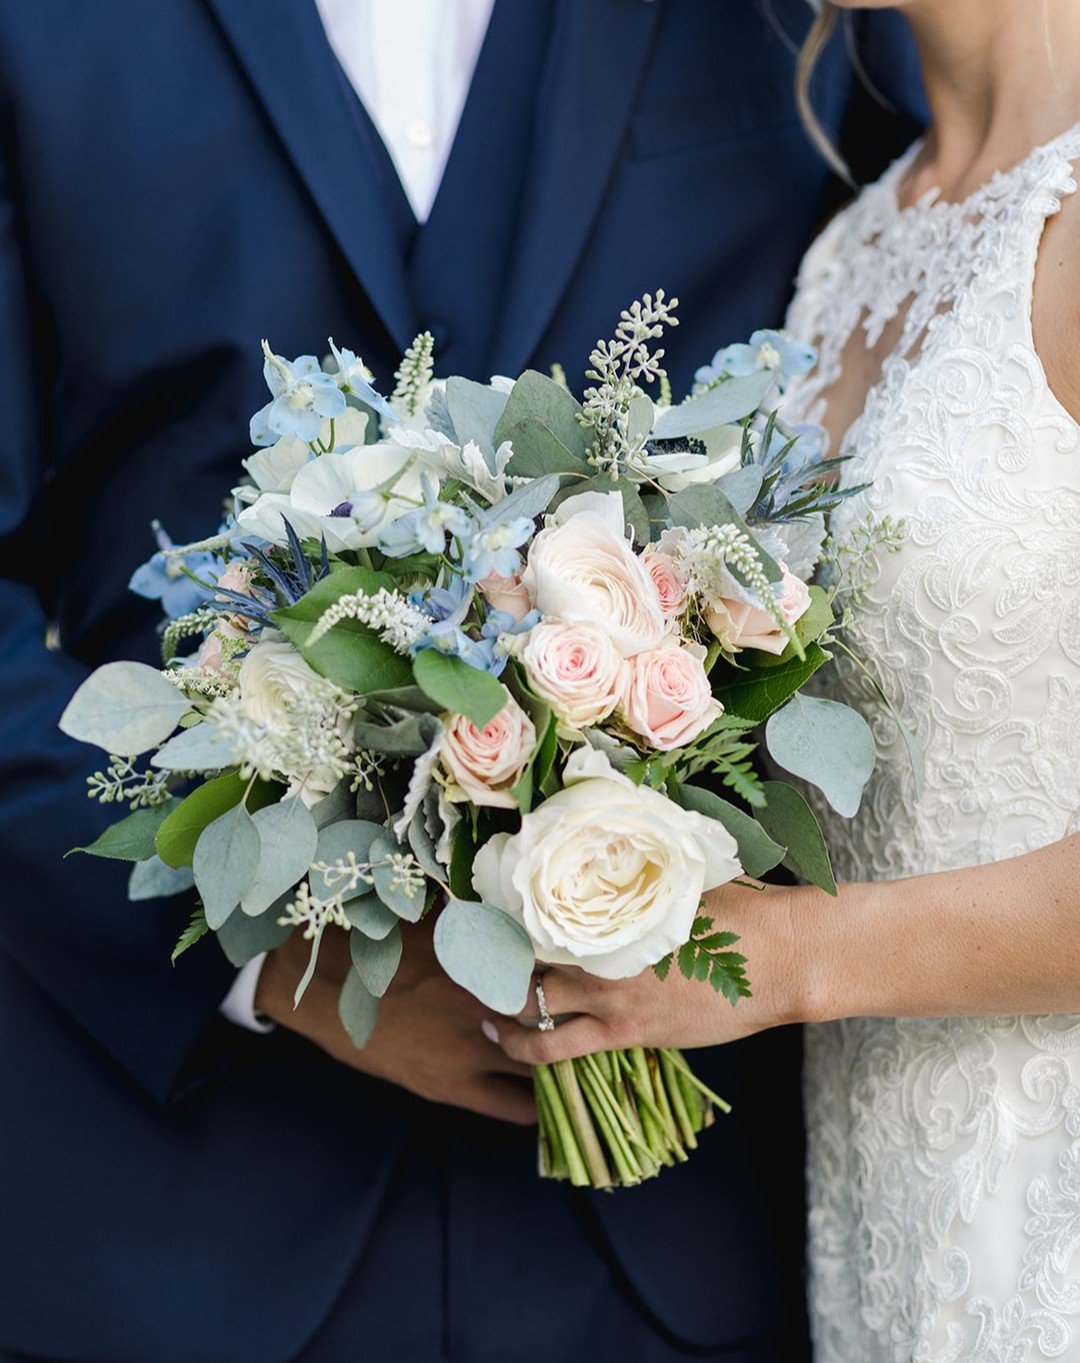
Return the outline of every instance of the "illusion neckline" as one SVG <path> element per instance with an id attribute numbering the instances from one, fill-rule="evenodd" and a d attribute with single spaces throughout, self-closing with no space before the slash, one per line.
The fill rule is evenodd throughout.
<path id="1" fill-rule="evenodd" d="M 1022 176 L 1038 159 L 1057 151 L 1072 138 L 1078 138 L 1077 154 L 1080 155 L 1080 121 L 1076 121 L 1053 137 L 1037 145 L 1007 168 L 995 170 L 988 178 L 961 199 L 943 199 L 941 186 L 931 186 L 909 203 L 901 202 L 901 192 L 904 180 L 915 159 L 925 144 L 925 137 L 917 138 L 893 164 L 883 184 L 895 216 L 901 219 L 929 214 L 967 218 L 983 201 L 996 199 L 1003 188 Z"/>

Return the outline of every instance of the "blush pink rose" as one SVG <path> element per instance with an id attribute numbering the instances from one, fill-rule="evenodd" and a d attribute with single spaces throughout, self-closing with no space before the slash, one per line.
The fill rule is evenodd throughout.
<path id="1" fill-rule="evenodd" d="M 487 604 L 494 610 L 502 611 L 511 615 L 519 623 L 533 606 L 528 592 L 519 575 L 505 576 L 492 572 L 480 581 L 477 585 Z"/>
<path id="2" fill-rule="evenodd" d="M 445 728 L 440 753 L 442 765 L 458 789 L 447 792 L 451 799 L 464 799 L 478 806 L 514 808 L 515 802 L 510 792 L 519 779 L 536 743 L 535 729 L 530 718 L 506 691 L 506 703 L 482 731 L 463 715 L 444 716 Z"/>
<path id="3" fill-rule="evenodd" d="M 788 637 L 768 612 L 731 598 L 719 598 L 710 604 L 705 613 L 706 623 L 725 651 L 732 654 L 748 647 L 776 655 L 783 653 L 788 643 Z M 794 625 L 811 605 L 808 586 L 780 561 L 782 573 L 781 590 L 777 597 L 779 607 L 789 625 Z"/>
<path id="4" fill-rule="evenodd" d="M 673 624 L 686 610 L 688 602 L 687 586 L 673 559 L 652 545 L 648 545 L 640 556 L 655 585 L 665 619 Z"/>
<path id="5" fill-rule="evenodd" d="M 723 705 L 713 696 L 704 665 L 705 650 L 698 645 L 680 645 L 673 640 L 659 648 L 639 654 L 629 661 L 627 682 L 622 703 L 622 711 L 626 724 L 652 748 L 667 751 L 685 746 L 698 737 L 723 713 Z"/>
<path id="6" fill-rule="evenodd" d="M 225 666 L 223 656 L 223 641 L 245 639 L 246 631 L 242 626 L 244 622 L 238 617 L 222 618 L 213 630 L 205 638 L 197 658 L 197 667 L 207 668 L 225 676 Z M 240 622 L 241 627 L 237 627 L 236 621 Z"/>
<path id="7" fill-rule="evenodd" d="M 533 691 L 550 704 L 559 719 L 574 728 L 582 728 L 599 723 L 613 712 L 624 689 L 626 664 L 609 636 L 591 625 L 546 619 L 532 629 L 520 656 Z"/>

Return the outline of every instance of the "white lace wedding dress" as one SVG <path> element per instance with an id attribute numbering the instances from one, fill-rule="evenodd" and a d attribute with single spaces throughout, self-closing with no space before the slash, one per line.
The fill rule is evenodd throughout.
<path id="1" fill-rule="evenodd" d="M 819 417 L 849 341 L 857 336 L 865 354 L 888 349 L 880 376 L 844 441 L 844 484 L 873 483 L 833 514 L 841 538 L 870 514 L 906 518 L 902 550 L 879 561 L 877 581 L 857 610 L 848 641 L 878 677 L 925 753 L 925 791 L 917 804 L 909 758 L 896 726 L 857 674 L 845 669 L 831 687 L 865 712 L 879 744 L 880 765 L 852 822 L 820 811 L 839 880 L 889 879 L 995 861 L 1038 848 L 1080 829 L 1080 427 L 1053 396 L 1034 348 L 1031 318 L 1033 275 L 1044 222 L 1074 190 L 1073 163 L 1080 155 L 1080 126 L 1035 152 L 959 205 L 929 195 L 902 209 L 897 192 L 915 148 L 832 222 L 805 259 L 787 326 L 820 348 L 820 367 L 790 390 L 789 417 Z M 1080 1016 L 983 1019 L 860 1019 L 809 1029 L 807 1048 L 812 1308 L 818 1363 L 1032 1363 L 1045 1358 L 1080 1360 Z M 1038 949 L 1018 936 L 1016 953 Z"/>

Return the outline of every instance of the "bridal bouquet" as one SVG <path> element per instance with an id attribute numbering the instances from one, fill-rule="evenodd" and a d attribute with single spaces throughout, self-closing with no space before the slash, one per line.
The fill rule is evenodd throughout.
<path id="1" fill-rule="evenodd" d="M 614 338 L 594 349 L 582 402 L 558 372 L 480 383 L 434 379 L 431 337 L 422 334 L 407 352 L 388 400 L 350 350 L 287 361 L 264 346 L 270 401 L 251 421 L 252 453 L 221 531 L 198 543 L 175 547 L 158 526 L 159 552 L 132 578 L 133 591 L 161 600 L 163 668 L 122 660 L 99 667 L 78 690 L 60 722 L 65 732 L 106 750 L 108 767 L 90 778 L 90 795 L 130 810 L 84 852 L 131 860 L 130 898 L 164 897 L 195 886 L 198 905 L 173 958 L 209 931 L 237 967 L 299 930 L 312 946 L 305 990 L 327 930 L 349 933 L 353 966 L 340 995 L 340 1018 L 357 1047 L 365 1045 L 402 955 L 403 927 L 432 914 L 437 958 L 449 976 L 497 1013 L 518 1014 L 533 991 L 538 963 L 569 963 L 607 979 L 675 968 L 736 1001 L 750 989 L 735 937 L 700 911 L 705 891 L 781 864 L 834 892 L 827 852 L 810 809 L 793 785 L 760 777 L 751 761 L 760 724 L 774 764 L 819 786 L 840 812 L 853 814 L 875 758 L 870 730 L 852 709 L 801 693 L 826 658 L 835 620 L 831 589 L 809 584 L 827 549 L 824 515 L 838 498 L 817 428 L 787 429 L 773 410 L 786 378 L 810 366 L 814 354 L 777 331 L 719 352 L 685 401 L 673 404 L 656 343 L 677 305 L 658 292 L 624 311 Z M 536 1071 L 542 1173 L 588 1186 L 631 1185 L 686 1157 L 721 1102 L 673 1050 L 596 1054 Z"/>

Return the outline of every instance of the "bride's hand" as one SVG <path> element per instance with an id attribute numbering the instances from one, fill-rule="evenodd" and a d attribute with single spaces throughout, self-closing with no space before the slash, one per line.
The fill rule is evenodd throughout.
<path id="1" fill-rule="evenodd" d="M 546 1006 L 558 1023 L 553 1031 L 543 1032 L 536 1028 L 537 1008 L 535 996 L 519 1019 L 491 1018 L 484 1026 L 490 1036 L 493 1027 L 501 1045 L 510 1058 L 530 1064 L 549 1063 L 595 1051 L 644 1046 L 690 1048 L 723 1044 L 800 1017 L 793 935 L 789 929 L 790 893 L 772 886 L 757 892 L 734 885 L 711 894 L 702 911 L 713 918 L 716 928 L 739 933 L 737 949 L 745 954 L 753 995 L 733 1006 L 707 983 L 686 979 L 674 965 L 664 982 L 650 969 L 633 978 L 607 981 L 573 967 L 555 966 L 544 969 L 543 982 Z"/>

